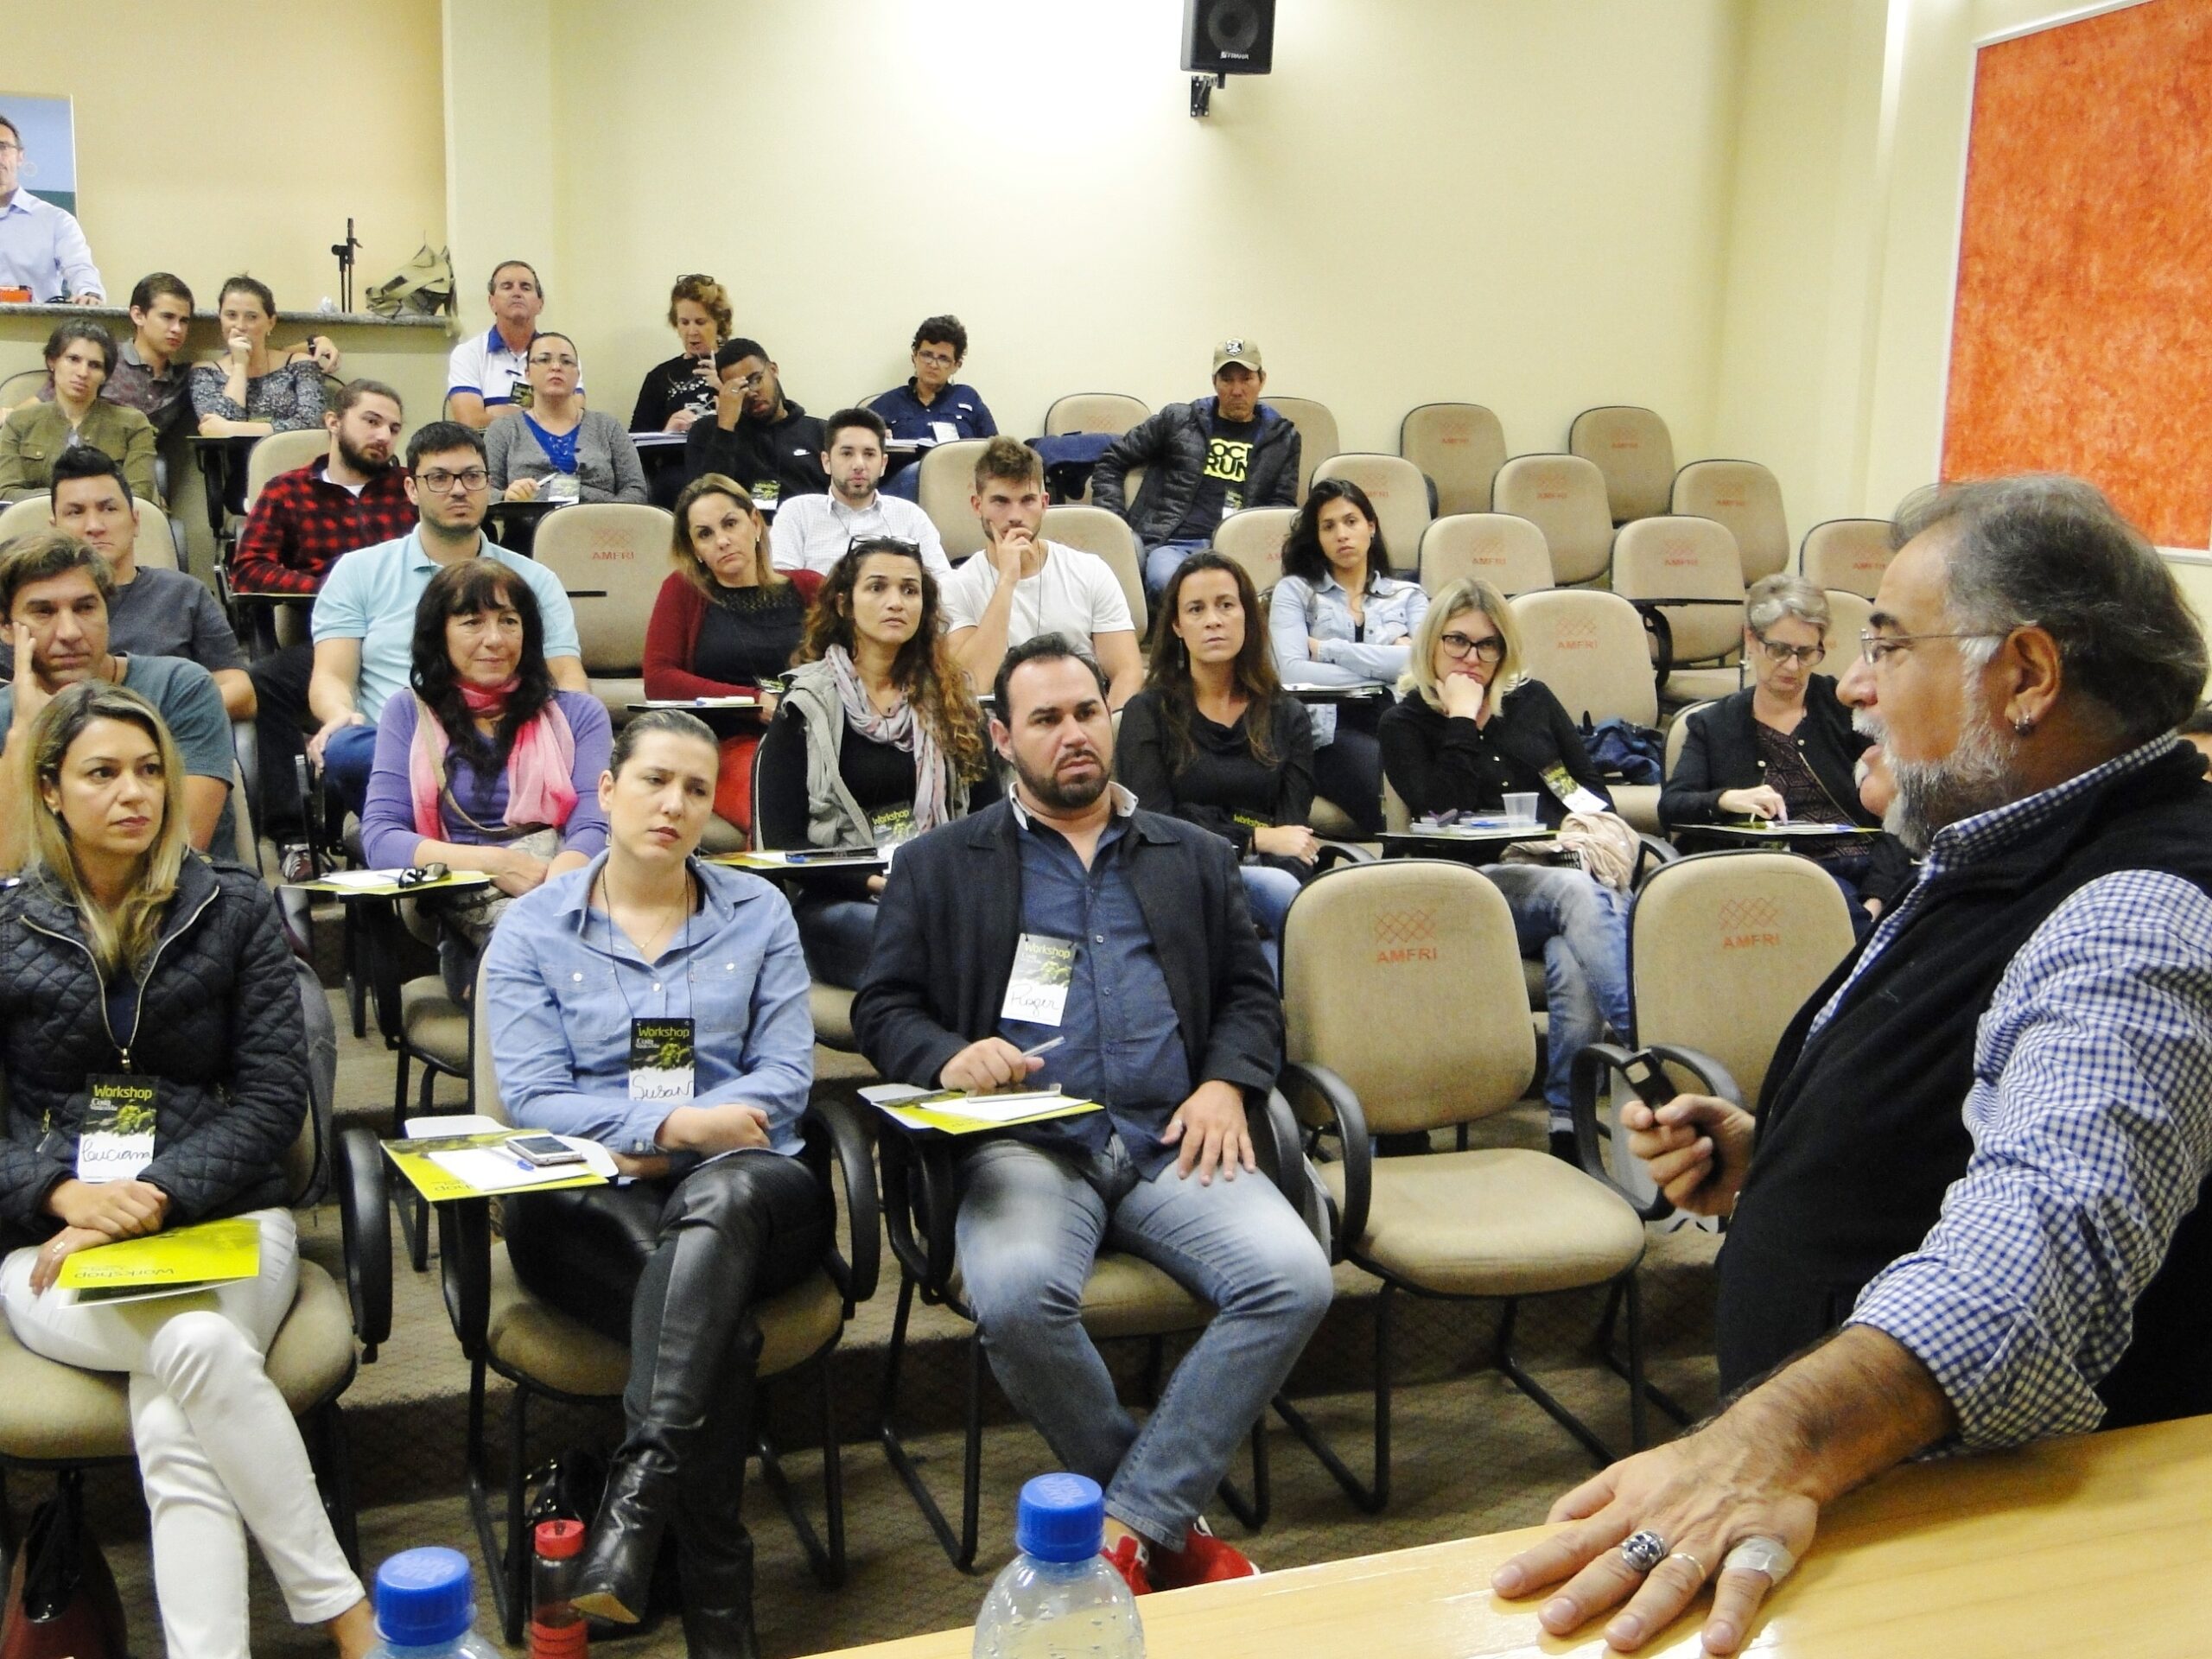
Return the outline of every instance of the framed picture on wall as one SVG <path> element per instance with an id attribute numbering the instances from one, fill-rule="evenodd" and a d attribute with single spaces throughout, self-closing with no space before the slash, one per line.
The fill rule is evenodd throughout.
<path id="1" fill-rule="evenodd" d="M 0 113 L 18 129 L 24 154 L 21 159 L 20 186 L 41 199 L 73 214 L 79 213 L 75 166 L 72 101 L 68 97 L 22 93 L 0 89 Z"/>

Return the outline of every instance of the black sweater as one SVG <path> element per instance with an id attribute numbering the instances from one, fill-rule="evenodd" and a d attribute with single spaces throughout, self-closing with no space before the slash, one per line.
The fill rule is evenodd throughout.
<path id="1" fill-rule="evenodd" d="M 711 418 L 715 397 L 710 385 L 714 372 L 709 365 L 705 381 L 700 378 L 699 360 L 681 355 L 652 366 L 643 378 L 628 428 L 632 434 L 664 431 L 669 420 L 679 409 L 690 408 L 699 411 L 702 418 Z"/>
<path id="2" fill-rule="evenodd" d="M 1249 740 L 1251 709 L 1228 728 L 1193 713 L 1190 732 L 1194 753 L 1181 758 L 1159 692 L 1148 689 L 1134 696 L 1124 709 L 1116 749 L 1116 772 L 1144 810 L 1174 816 L 1222 836 L 1236 846 L 1240 857 L 1250 855 L 1253 831 L 1256 827 L 1306 823 L 1315 794 L 1312 724 L 1304 705 L 1287 695 L 1278 696 L 1268 710 L 1270 746 L 1278 759 L 1273 766 L 1262 765 L 1252 753 Z M 1290 868 L 1295 861 L 1268 861 Z"/>
<path id="3" fill-rule="evenodd" d="M 787 402 L 783 419 L 765 423 L 742 416 L 734 429 L 724 431 L 711 416 L 697 421 L 687 433 L 683 473 L 687 480 L 714 472 L 732 477 L 761 499 L 763 484 L 774 483 L 774 501 L 798 495 L 827 493 L 830 483 L 821 459 L 826 443 L 823 422 L 810 416 L 796 402 Z M 760 499 L 765 510 L 772 502 Z"/>
<path id="4" fill-rule="evenodd" d="M 1685 742 L 1663 789 L 1658 810 L 1665 825 L 1717 823 L 1722 817 L 1718 800 L 1724 791 L 1758 786 L 1767 781 L 1753 709 L 1754 690 L 1748 687 L 1688 715 Z M 1850 712 L 1837 698 L 1837 682 L 1827 676 L 1813 675 L 1807 684 L 1804 715 L 1793 734 L 1799 751 L 1836 808 L 1853 822 L 1871 828 L 1878 822 L 1859 802 L 1854 773 L 1857 760 L 1873 742 L 1853 728 Z"/>
<path id="5" fill-rule="evenodd" d="M 1385 775 L 1414 819 L 1446 810 L 1497 813 L 1507 792 L 1535 792 L 1542 822 L 1556 828 L 1567 810 L 1542 779 L 1545 768 L 1562 765 L 1572 781 L 1611 805 L 1611 798 L 1571 717 L 1546 685 L 1531 678 L 1505 695 L 1485 727 L 1465 717 L 1450 717 L 1427 705 L 1418 690 L 1410 690 L 1380 718 L 1378 735 Z"/>

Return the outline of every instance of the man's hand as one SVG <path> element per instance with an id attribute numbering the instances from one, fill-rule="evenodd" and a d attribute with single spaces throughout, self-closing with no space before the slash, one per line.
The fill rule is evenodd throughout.
<path id="1" fill-rule="evenodd" d="M 73 1178 L 61 1181 L 48 1195 L 44 1208 L 68 1228 L 90 1231 L 105 1240 L 136 1237 L 161 1230 L 169 1198 L 158 1186 L 135 1179 L 92 1184 Z"/>
<path id="2" fill-rule="evenodd" d="M 1264 827 L 1253 830 L 1253 848 L 1262 854 L 1293 859 L 1309 865 L 1315 861 L 1321 848 L 1319 839 L 1308 826 L 1293 824 Z"/>
<path id="3" fill-rule="evenodd" d="M 880 874 L 871 874 L 866 880 L 867 889 L 871 896 L 880 897 L 888 885 L 887 877 Z"/>
<path id="4" fill-rule="evenodd" d="M 679 434 L 687 433 L 698 419 L 698 412 L 688 406 L 677 410 L 670 416 L 663 429 L 669 433 Z"/>
<path id="5" fill-rule="evenodd" d="M 1787 816 L 1786 804 L 1779 791 L 1770 785 L 1760 785 L 1722 791 L 1715 804 L 1724 815 L 1755 817 L 1772 822 L 1784 822 Z"/>
<path id="6" fill-rule="evenodd" d="M 1043 1058 L 1025 1056 L 1011 1042 L 993 1036 L 969 1045 L 946 1063 L 939 1075 L 938 1084 L 944 1089 L 978 1094 L 1023 1081 L 1044 1066 Z"/>
<path id="7" fill-rule="evenodd" d="M 512 501 L 527 501 L 536 499 L 539 493 L 541 480 L 526 477 L 515 479 L 505 489 L 502 499 Z"/>
<path id="8" fill-rule="evenodd" d="M 317 771 L 323 769 L 325 751 L 330 740 L 337 732 L 348 727 L 367 723 L 365 716 L 358 710 L 350 710 L 325 722 L 307 741 L 304 751 Z"/>
<path id="9" fill-rule="evenodd" d="M 1241 1171 L 1257 1169 L 1242 1094 L 1235 1085 L 1215 1079 L 1200 1084 L 1176 1111 L 1160 1138 L 1163 1145 L 1181 1145 L 1178 1162 L 1178 1178 L 1187 1178 L 1195 1167 L 1201 1185 L 1210 1185 L 1217 1166 L 1226 1179 L 1234 1180 Z"/>
<path id="10" fill-rule="evenodd" d="M 1632 1154 L 1645 1162 L 1655 1183 L 1675 1208 L 1694 1215 L 1718 1216 L 1731 1212 L 1748 1169 L 1756 1124 L 1751 1115 L 1717 1097 L 1684 1094 L 1655 1110 L 1634 1098 L 1622 1105 L 1621 1117 Z"/>
<path id="11" fill-rule="evenodd" d="M 1720 1567 L 1729 1550 L 1750 1537 L 1774 1538 L 1801 1557 L 1814 1541 L 1819 1503 L 1794 1480 L 1789 1446 L 1758 1443 L 1725 1417 L 1691 1436 L 1619 1462 L 1560 1498 L 1549 1511 L 1550 1523 L 1570 1522 L 1551 1538 L 1510 1559 L 1492 1574 L 1492 1588 L 1516 1599 L 1567 1579 L 1538 1614 L 1546 1631 L 1562 1637 L 1625 1599 L 1628 1605 L 1605 1628 L 1606 1641 L 1617 1650 L 1631 1651 L 1672 1622 L 1716 1573 L 1713 1604 L 1704 1625 L 1704 1649 L 1713 1655 L 1735 1652 L 1770 1584 L 1766 1574 Z M 1656 1532 L 1670 1553 L 1649 1574 L 1638 1574 L 1624 1561 L 1618 1546 L 1640 1529 Z"/>
<path id="12" fill-rule="evenodd" d="M 1001 582 L 1013 583 L 1020 579 L 1024 558 L 1035 544 L 1033 532 L 1026 525 L 1010 524 L 1001 531 L 990 550 L 991 563 Z"/>
<path id="13" fill-rule="evenodd" d="M 762 1147 L 770 1145 L 767 1112 L 763 1108 L 742 1103 L 730 1103 L 709 1107 L 687 1106 L 675 1108 L 663 1122 L 655 1137 L 659 1144 L 671 1148 L 710 1154 L 748 1147 Z"/>
<path id="14" fill-rule="evenodd" d="M 741 385 L 741 376 L 717 382 L 715 408 L 715 416 L 717 426 L 724 431 L 733 430 L 744 413 L 747 394 Z"/>
<path id="15" fill-rule="evenodd" d="M 1458 674 L 1446 674 L 1440 683 L 1439 693 L 1446 717 L 1473 719 L 1479 727 L 1488 723 L 1487 688 L 1467 676 Z"/>
<path id="16" fill-rule="evenodd" d="M 97 292 L 87 290 L 76 293 L 70 297 L 70 303 L 81 306 L 96 306 L 104 303 L 104 296 Z"/>
<path id="17" fill-rule="evenodd" d="M 537 888 L 545 880 L 550 871 L 550 861 L 514 848 L 505 851 L 501 868 L 491 873 L 493 885 L 511 897 L 518 897 Z"/>
<path id="18" fill-rule="evenodd" d="M 63 1261 L 80 1249 L 96 1247 L 110 1242 L 108 1236 L 93 1230 L 67 1226 L 41 1247 L 32 1268 L 29 1283 L 34 1296 L 41 1295 L 55 1283 Z"/>
<path id="19" fill-rule="evenodd" d="M 51 700 L 51 695 L 40 686 L 35 671 L 32 630 L 28 625 L 16 625 L 14 645 L 14 702 L 11 727 L 14 733 L 27 734 L 38 716 Z"/>

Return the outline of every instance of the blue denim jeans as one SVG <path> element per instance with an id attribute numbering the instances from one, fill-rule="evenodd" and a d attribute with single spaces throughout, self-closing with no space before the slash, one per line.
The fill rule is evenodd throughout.
<path id="1" fill-rule="evenodd" d="M 868 967 L 878 907 L 874 899 L 817 898 L 802 892 L 794 909 L 802 946 L 813 980 L 847 989 L 856 989 Z"/>
<path id="2" fill-rule="evenodd" d="M 365 794 L 373 764 L 378 730 L 373 724 L 359 724 L 340 728 L 331 735 L 324 748 L 323 766 L 326 778 L 345 807 L 358 817 L 365 811 Z"/>
<path id="3" fill-rule="evenodd" d="M 1280 949 L 1286 914 L 1304 885 L 1294 873 L 1272 865 L 1246 862 L 1239 866 L 1250 918 L 1266 935 L 1262 948 L 1280 982 Z"/>
<path id="4" fill-rule="evenodd" d="M 1255 1423 L 1283 1382 L 1332 1300 L 1332 1274 L 1321 1248 L 1275 1185 L 1256 1172 L 1203 1185 L 1168 1164 L 1149 1180 L 1141 1179 L 1116 1137 L 1095 1156 L 1050 1151 L 1006 1138 L 987 1141 L 962 1164 L 955 1242 L 967 1295 L 995 1377 L 1017 1409 L 1046 1440 L 1062 1467 L 1100 1482 L 1109 1514 L 1156 1545 L 1179 1550 Z M 1118 1400 L 1109 1372 L 1079 1320 L 1084 1286 L 1102 1246 L 1148 1260 L 1218 1310 L 1170 1378 L 1159 1402 L 1142 1428 Z"/>
<path id="5" fill-rule="evenodd" d="M 1543 962 L 1546 973 L 1548 1063 L 1544 1090 L 1553 1128 L 1570 1128 L 1568 1080 L 1573 1058 L 1585 1046 L 1600 1039 L 1605 1025 L 1625 1039 L 1630 1031 L 1624 897 L 1574 868 L 1501 862 L 1481 871 L 1505 896 L 1512 912 L 1522 957 Z"/>
<path id="6" fill-rule="evenodd" d="M 1166 542 L 1147 548 L 1144 556 L 1144 582 L 1148 601 L 1156 606 L 1177 569 L 1190 554 L 1209 545 L 1206 540 L 1202 538 Z"/>

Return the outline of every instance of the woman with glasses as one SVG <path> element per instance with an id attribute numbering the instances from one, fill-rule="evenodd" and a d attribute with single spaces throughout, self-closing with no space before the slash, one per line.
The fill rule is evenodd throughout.
<path id="1" fill-rule="evenodd" d="M 629 426 L 631 433 L 685 433 L 701 416 L 712 414 L 720 382 L 714 364 L 715 351 L 733 334 L 733 312 L 727 289 L 709 275 L 695 273 L 679 276 L 672 287 L 666 321 L 677 334 L 681 348 L 677 355 L 649 369 L 642 381 Z"/>
<path id="2" fill-rule="evenodd" d="M 564 334 L 540 333 L 532 340 L 524 367 L 530 397 L 516 419 L 494 421 L 486 434 L 486 461 L 494 489 L 506 500 L 529 500 L 647 503 L 648 487 L 636 448 L 618 420 L 602 411 L 585 410 L 578 392 L 582 377 L 577 350 Z"/>
<path id="3" fill-rule="evenodd" d="M 1385 775 L 1414 818 L 1446 812 L 1499 813 L 1508 793 L 1533 793 L 1543 823 L 1556 828 L 1570 812 L 1610 812 L 1611 798 L 1569 715 L 1548 688 L 1523 671 L 1518 632 L 1503 596 L 1488 582 L 1471 578 L 1453 582 L 1435 596 L 1414 639 L 1402 697 L 1381 717 L 1379 736 Z M 1608 1025 L 1623 1035 L 1630 1030 L 1624 895 L 1573 867 L 1503 861 L 1483 870 L 1509 900 L 1522 956 L 1545 966 L 1548 1031 L 1546 1088 L 1554 1151 L 1571 1160 L 1574 1154 L 1567 1084 L 1573 1058 Z"/>
<path id="4" fill-rule="evenodd" d="M 1684 744 L 1660 798 L 1660 816 L 1668 828 L 1753 818 L 1778 822 L 1878 827 L 1878 820 L 1862 804 L 1855 781 L 1855 765 L 1873 741 L 1856 732 L 1834 678 L 1813 671 L 1824 655 L 1832 618 L 1821 591 L 1797 576 L 1777 573 L 1758 581 L 1747 594 L 1744 656 L 1754 675 L 1751 686 L 1688 713 Z M 1795 842 L 1791 849 L 1813 857 L 1843 885 L 1859 926 L 1870 919 L 1859 900 L 1872 849 L 1861 837 L 1838 837 L 1834 844 Z"/>
<path id="5" fill-rule="evenodd" d="M 857 540 L 832 569 L 815 601 L 779 713 L 760 750 L 755 802 L 759 845 L 772 849 L 868 849 L 885 850 L 996 799 L 980 709 L 943 643 L 938 587 L 914 543 L 885 537 Z M 794 902 L 800 935 L 815 979 L 855 988 L 868 963 L 882 876 L 849 872 L 808 878 Z"/>

